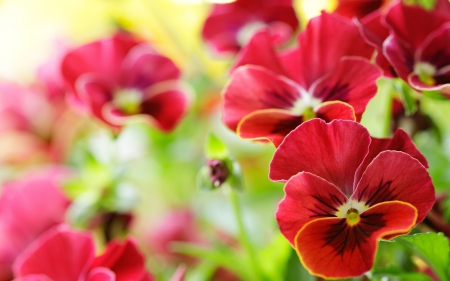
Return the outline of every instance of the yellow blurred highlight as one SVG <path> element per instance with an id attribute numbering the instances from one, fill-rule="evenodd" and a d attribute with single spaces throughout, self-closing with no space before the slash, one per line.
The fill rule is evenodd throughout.
<path id="1" fill-rule="evenodd" d="M 319 16 L 322 10 L 330 11 L 334 10 L 337 5 L 337 0 L 301 0 L 301 5 L 303 12 L 304 17 L 308 20 L 314 17 Z"/>
<path id="2" fill-rule="evenodd" d="M 207 3 L 215 3 L 219 4 L 230 3 L 237 1 L 235 0 L 171 0 L 172 2 L 180 4 L 187 4 L 191 5 Z"/>

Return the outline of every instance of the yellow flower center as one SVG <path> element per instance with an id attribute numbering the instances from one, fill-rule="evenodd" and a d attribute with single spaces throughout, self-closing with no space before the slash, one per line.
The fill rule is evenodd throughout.
<path id="1" fill-rule="evenodd" d="M 135 114 L 140 112 L 141 108 L 141 104 L 143 97 L 141 91 L 140 91 L 136 89 L 122 89 L 114 93 L 113 104 L 122 111 L 127 114 Z"/>
<path id="2" fill-rule="evenodd" d="M 414 65 L 414 71 L 418 76 L 420 81 L 426 85 L 431 86 L 435 85 L 436 81 L 435 82 L 434 75 L 435 75 L 437 70 L 436 69 L 432 64 L 425 62 L 419 62 Z"/>
<path id="3" fill-rule="evenodd" d="M 347 212 L 346 218 L 347 222 L 350 226 L 356 225 L 360 220 L 360 218 L 358 210 L 354 209 L 355 208 L 350 208 Z"/>
<path id="4" fill-rule="evenodd" d="M 345 218 L 348 224 L 348 225 L 353 226 L 357 224 L 360 220 L 360 213 L 361 213 L 368 209 L 368 205 L 367 207 L 363 202 L 359 202 L 355 200 L 350 200 L 345 204 L 339 207 L 337 212 L 335 214 L 336 216 L 341 218 Z"/>

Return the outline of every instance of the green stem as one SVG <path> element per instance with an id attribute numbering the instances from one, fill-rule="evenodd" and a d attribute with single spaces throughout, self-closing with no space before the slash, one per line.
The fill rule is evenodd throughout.
<path id="1" fill-rule="evenodd" d="M 239 237 L 240 244 L 242 245 L 247 253 L 248 257 L 253 273 L 253 280 L 264 280 L 264 276 L 261 271 L 253 245 L 251 243 L 246 231 L 242 218 L 242 211 L 239 202 L 238 194 L 236 192 L 233 188 L 229 187 L 230 198 L 234 212 L 235 218 L 238 225 Z"/>

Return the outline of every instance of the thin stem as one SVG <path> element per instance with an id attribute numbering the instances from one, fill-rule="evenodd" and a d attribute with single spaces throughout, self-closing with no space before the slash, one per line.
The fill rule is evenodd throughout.
<path id="1" fill-rule="evenodd" d="M 255 251 L 246 232 L 242 217 L 242 211 L 239 203 L 239 199 L 237 193 L 233 188 L 229 187 L 228 191 L 233 208 L 236 221 L 238 225 L 239 237 L 240 244 L 242 245 L 247 253 L 253 273 L 254 280 L 264 280 L 263 275 L 260 268 Z"/>

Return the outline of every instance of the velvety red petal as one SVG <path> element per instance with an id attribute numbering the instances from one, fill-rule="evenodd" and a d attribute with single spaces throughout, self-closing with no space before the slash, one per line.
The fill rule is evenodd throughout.
<path id="1" fill-rule="evenodd" d="M 326 76 L 316 81 L 316 83 L 311 87 L 310 92 L 312 92 L 313 96 L 323 101 L 334 101 L 336 100 L 345 102 L 351 105 L 354 109 L 358 121 L 361 117 L 368 103 L 375 95 L 377 91 L 376 81 L 381 75 L 381 70 L 365 59 L 356 57 L 348 57 L 340 60 L 337 65 L 336 69 Z"/>
<path id="2" fill-rule="evenodd" d="M 309 172 L 318 176 L 328 181 L 338 187 L 342 192 L 348 196 L 353 193 L 353 182 L 356 170 L 365 157 L 369 150 L 370 138 L 368 131 L 361 125 L 355 122 L 340 120 L 335 120 L 330 123 L 326 123 L 320 119 L 314 119 L 303 123 L 288 135 L 276 151 L 270 165 L 270 171 L 269 176 L 271 180 L 286 181 L 294 175 L 303 171 Z"/>
<path id="3" fill-rule="evenodd" d="M 383 151 L 391 150 L 404 152 L 408 154 L 419 161 L 425 168 L 429 168 L 426 158 L 422 154 L 417 148 L 407 133 L 401 129 L 397 129 L 394 134 L 392 138 L 376 138 L 372 137 L 372 141 L 369 148 L 369 152 L 361 165 L 358 169 L 357 174 L 355 177 L 355 187 L 360 179 L 362 174 L 366 169 L 369 164 Z"/>
<path id="4" fill-rule="evenodd" d="M 375 11 L 381 7 L 384 2 L 384 0 L 361 1 L 349 0 L 338 0 L 338 4 L 334 12 L 340 15 L 352 19 L 350 18 L 356 17 L 361 18 Z"/>
<path id="5" fill-rule="evenodd" d="M 34 275 L 29 275 L 21 277 L 19 277 L 12 280 L 14 281 L 56 281 L 52 279 L 45 275 L 37 274 L 32 274 Z"/>
<path id="6" fill-rule="evenodd" d="M 332 101 L 326 102 L 321 104 L 315 111 L 316 116 L 321 119 L 325 120 L 326 122 L 330 122 L 336 119 L 356 121 L 355 111 L 352 106 L 346 103 L 339 101 Z"/>
<path id="7" fill-rule="evenodd" d="M 108 243 L 105 253 L 95 259 L 90 268 L 104 267 L 110 269 L 116 276 L 115 280 L 118 281 L 139 280 L 146 274 L 145 267 L 145 261 L 144 256 L 140 253 L 134 240 L 127 238 L 124 242 L 112 241 Z"/>
<path id="8" fill-rule="evenodd" d="M 231 71 L 235 70 L 237 67 L 249 64 L 252 65 L 256 65 L 264 67 L 280 75 L 286 75 L 286 73 L 281 65 L 279 60 L 276 54 L 273 46 L 270 31 L 267 29 L 262 29 L 254 34 L 249 42 L 238 54 L 232 67 L 231 66 Z"/>
<path id="9" fill-rule="evenodd" d="M 251 14 L 240 8 L 236 8 L 226 3 L 225 5 L 214 5 L 214 9 L 210 16 L 205 21 L 202 31 L 202 37 L 217 53 L 237 53 L 241 47 L 237 39 L 237 34 L 240 28 L 242 27 L 250 20 Z M 224 6 L 228 5 L 228 7 Z"/>
<path id="10" fill-rule="evenodd" d="M 285 197 L 279 204 L 276 216 L 281 232 L 293 246 L 295 243 L 295 238 L 300 229 L 306 224 L 318 218 L 330 217 L 334 217 L 339 207 L 347 203 L 348 199 L 338 188 L 321 178 L 310 173 L 302 172 L 292 177 L 285 185 Z"/>
<path id="11" fill-rule="evenodd" d="M 175 80 L 179 78 L 181 74 L 180 69 L 175 65 L 173 61 L 166 57 L 157 53 L 148 43 L 143 43 L 132 48 L 125 58 L 122 67 L 124 75 L 122 86 L 126 88 L 145 89 L 154 84 L 168 80 Z"/>
<path id="12" fill-rule="evenodd" d="M 257 66 L 242 66 L 234 72 L 228 85 L 224 90 L 223 105 L 223 121 L 231 130 L 236 131 L 238 124 L 243 117 L 257 110 L 264 109 L 289 109 L 293 108 L 294 104 L 300 97 L 299 86 L 285 77 L 277 75 L 271 71 L 265 68 Z"/>
<path id="13" fill-rule="evenodd" d="M 122 33 L 119 33 L 112 37 L 90 43 L 68 52 L 62 62 L 61 70 L 64 78 L 68 83 L 68 85 L 72 91 L 75 91 L 75 84 L 77 80 L 82 74 L 89 73 L 101 73 L 115 81 L 119 81 L 120 79 L 122 62 L 129 50 L 141 42 L 136 40 L 130 36 Z"/>
<path id="14" fill-rule="evenodd" d="M 391 7 L 387 13 L 385 20 L 388 25 L 391 32 L 392 33 L 402 39 L 410 45 L 412 49 L 417 49 L 427 37 L 432 32 L 438 28 L 443 24 L 450 21 L 450 13 L 446 14 L 434 11 L 428 11 L 418 5 L 406 5 L 400 1 Z M 410 31 L 414 29 L 414 33 Z"/>
<path id="15" fill-rule="evenodd" d="M 286 110 L 274 109 L 264 109 L 262 110 L 258 110 L 244 117 L 238 125 L 237 129 L 237 133 L 241 138 L 254 140 L 267 139 L 271 141 L 276 147 L 283 141 L 284 137 L 299 125 L 302 121 L 302 116 L 294 114 Z"/>
<path id="16" fill-rule="evenodd" d="M 409 80 L 408 79 L 408 75 L 413 72 L 414 66 L 414 58 L 413 51 L 405 45 L 406 43 L 402 43 L 402 39 L 397 37 L 391 34 L 385 41 L 383 45 L 383 53 L 386 58 L 394 69 L 396 74 L 405 81 Z"/>
<path id="17" fill-rule="evenodd" d="M 98 268 L 96 268 L 90 271 L 86 281 L 116 281 L 115 274 L 110 270 L 106 268 L 100 267 Z"/>
<path id="18" fill-rule="evenodd" d="M 286 76 L 291 79 L 299 83 L 300 83 L 304 80 L 301 79 L 302 75 L 301 60 L 300 54 L 301 56 L 301 51 L 298 48 L 292 49 L 281 52 L 278 54 L 278 58 L 282 66 L 286 71 Z"/>
<path id="19" fill-rule="evenodd" d="M 414 226 L 416 222 L 417 212 L 413 206 L 405 202 L 393 201 L 378 204 L 360 214 L 360 220 L 356 225 L 351 226 L 347 223 L 345 218 L 325 218 L 312 221 L 307 224 L 300 230 L 295 239 L 295 247 L 299 257 L 306 269 L 312 274 L 328 279 L 336 279 L 354 277 L 360 276 L 372 268 L 378 245 L 378 240 L 384 236 L 396 233 L 405 233 L 410 231 Z"/>
<path id="20" fill-rule="evenodd" d="M 34 241 L 16 260 L 13 267 L 15 276 L 19 277 L 34 274 L 43 274 L 54 280 L 61 281 L 83 280 L 87 273 L 90 264 L 94 258 L 95 250 L 95 246 L 90 235 L 83 233 L 75 232 L 65 228 L 57 228 L 47 232 Z"/>
<path id="21" fill-rule="evenodd" d="M 304 32 L 300 34 L 299 39 L 300 59 L 301 71 L 299 72 L 300 76 L 295 78 L 302 86 L 308 89 L 316 80 L 334 70 L 343 56 L 358 56 L 370 59 L 374 51 L 373 47 L 367 44 L 360 34 L 359 28 L 351 21 L 337 15 L 330 14 L 323 12 L 321 16 L 311 19 L 308 24 Z"/>
<path id="22" fill-rule="evenodd" d="M 448 43 L 450 40 L 450 23 L 448 23 L 441 26 L 441 27 L 430 34 L 423 43 L 421 47 L 417 51 L 417 56 L 416 60 L 423 62 L 427 62 L 435 66 L 437 70 L 450 65 L 450 52 L 448 49 Z"/>
<path id="23" fill-rule="evenodd" d="M 60 189 L 60 180 L 69 173 L 59 170 L 47 170 L 45 171 L 39 171 L 39 175 L 26 176 L 20 181 L 4 183 L 0 203 L 0 278 L 9 279 L 12 277 L 12 264 L 19 254 L 33 241 L 49 229 L 65 221 L 65 211 L 71 202 L 65 197 Z"/>
<path id="24" fill-rule="evenodd" d="M 144 121 L 164 132 L 170 132 L 178 125 L 185 113 L 189 102 L 187 93 L 190 91 L 185 87 L 175 81 L 167 81 L 156 84 L 148 89 L 145 94 L 144 100 L 141 104 L 140 112 L 136 114 L 128 114 L 123 112 L 110 102 L 105 104 L 101 109 L 101 114 L 105 121 L 106 122 L 115 126 L 122 126 L 135 119 Z"/>
<path id="25" fill-rule="evenodd" d="M 366 42 L 376 48 L 377 52 L 375 59 L 376 64 L 380 67 L 383 71 L 384 76 L 389 77 L 397 77 L 397 75 L 390 64 L 385 57 L 383 53 L 383 43 L 389 35 L 389 29 L 383 24 L 384 16 L 381 11 L 376 11 L 365 17 L 356 22 L 360 29 L 362 37 L 366 40 Z"/>
<path id="26" fill-rule="evenodd" d="M 397 200 L 409 203 L 415 207 L 418 211 L 417 222 L 421 222 L 433 205 L 435 201 L 435 192 L 432 181 L 426 169 L 418 160 L 403 152 L 397 151 L 383 151 L 368 165 L 359 182 L 356 190 L 352 197 L 353 199 L 370 206 L 383 202 Z"/>

